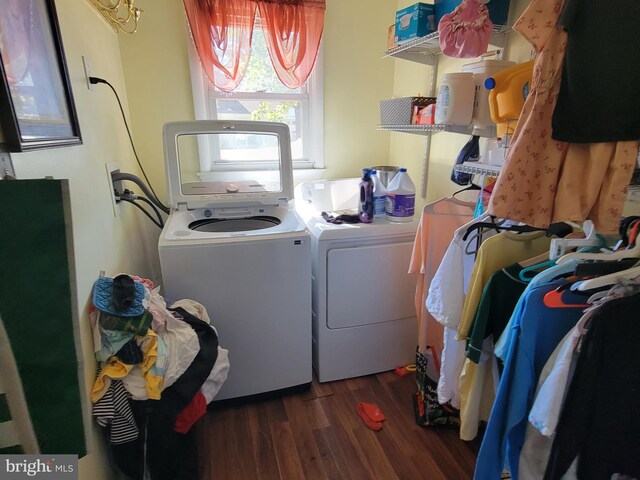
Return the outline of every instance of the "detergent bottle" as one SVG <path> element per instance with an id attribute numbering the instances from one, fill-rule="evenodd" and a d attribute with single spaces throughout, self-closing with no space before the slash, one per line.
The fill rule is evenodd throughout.
<path id="1" fill-rule="evenodd" d="M 373 221 L 374 211 L 374 199 L 373 195 L 374 187 L 373 181 L 371 177 L 371 169 L 365 169 L 363 176 L 360 182 L 360 197 L 359 218 L 361 223 L 370 223 Z"/>
<path id="2" fill-rule="evenodd" d="M 386 211 L 386 218 L 391 221 L 398 222 L 407 222 L 411 221 L 414 215 L 415 203 L 415 187 L 405 168 L 400 168 L 399 171 L 389 184 L 387 188 Z"/>
<path id="3" fill-rule="evenodd" d="M 386 212 L 386 189 L 382 183 L 376 169 L 371 170 L 371 175 L 373 182 L 373 205 L 374 217 L 384 216 Z"/>
<path id="4" fill-rule="evenodd" d="M 489 91 L 489 106 L 492 120 L 497 124 L 497 137 L 511 136 L 531 87 L 534 61 L 530 61 L 502 70 L 486 79 L 484 85 Z"/>
<path id="5" fill-rule="evenodd" d="M 475 89 L 472 120 L 474 127 L 479 128 L 486 128 L 494 124 L 491 117 L 488 98 L 489 92 L 484 85 L 486 79 L 509 67 L 516 64 L 510 61 L 487 59 L 482 60 L 462 66 L 462 72 L 472 72 Z"/>

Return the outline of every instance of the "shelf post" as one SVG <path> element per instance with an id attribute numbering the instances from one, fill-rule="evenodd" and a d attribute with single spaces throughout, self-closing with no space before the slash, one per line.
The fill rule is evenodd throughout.
<path id="1" fill-rule="evenodd" d="M 423 161 L 421 179 L 420 195 L 422 199 L 426 199 L 429 171 L 429 167 L 432 135 L 431 133 L 426 136 L 425 143 L 425 152 L 423 156 Z M 431 68 L 431 75 L 430 84 L 428 88 L 429 94 L 428 96 L 432 97 L 436 97 L 436 88 L 438 65 L 439 62 L 436 59 Z"/>

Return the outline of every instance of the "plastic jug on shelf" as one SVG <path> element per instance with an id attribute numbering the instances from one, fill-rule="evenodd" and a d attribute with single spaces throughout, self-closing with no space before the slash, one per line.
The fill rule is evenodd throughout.
<path id="1" fill-rule="evenodd" d="M 472 72 L 475 88 L 472 122 L 475 128 L 485 128 L 493 125 L 493 123 L 489 109 L 489 100 L 488 102 L 489 91 L 485 88 L 484 84 L 487 78 L 492 76 L 505 69 L 515 65 L 513 61 L 508 61 L 482 58 L 482 60 L 462 66 L 462 72 Z"/>
<path id="2" fill-rule="evenodd" d="M 492 120 L 497 124 L 497 136 L 502 137 L 512 134 L 523 107 L 525 100 L 530 92 L 534 61 L 529 61 L 503 70 L 489 77 L 485 81 L 485 86 L 489 91 L 489 106 Z"/>

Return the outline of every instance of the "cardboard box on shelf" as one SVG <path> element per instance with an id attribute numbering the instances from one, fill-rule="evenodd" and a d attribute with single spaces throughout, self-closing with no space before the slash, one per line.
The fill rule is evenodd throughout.
<path id="1" fill-rule="evenodd" d="M 414 116 L 412 120 L 412 124 L 425 125 L 433 125 L 435 122 L 435 111 L 436 105 L 437 104 L 433 103 L 425 107 L 414 106 Z"/>
<path id="2" fill-rule="evenodd" d="M 387 45 L 387 49 L 391 49 L 395 47 L 396 45 L 394 40 L 395 32 L 395 24 L 388 27 Z"/>
<path id="3" fill-rule="evenodd" d="M 394 34 L 395 43 L 400 44 L 414 38 L 421 37 L 433 32 L 436 30 L 434 5 L 420 2 L 396 12 L 395 35 Z"/>

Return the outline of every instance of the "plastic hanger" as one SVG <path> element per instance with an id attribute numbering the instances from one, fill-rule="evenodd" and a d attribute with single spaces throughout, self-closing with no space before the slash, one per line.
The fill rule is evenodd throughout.
<path id="1" fill-rule="evenodd" d="M 630 242 L 629 237 L 629 231 L 640 218 L 640 216 L 630 216 L 625 218 L 620 222 L 619 233 L 622 240 L 622 246 L 628 246 Z"/>
<path id="2" fill-rule="evenodd" d="M 575 281 L 570 281 L 549 292 L 544 296 L 543 301 L 544 305 L 549 308 L 586 308 L 590 306 L 588 303 L 582 304 L 568 304 L 564 302 L 563 297 L 565 290 L 569 289 L 574 282 Z"/>
<path id="3" fill-rule="evenodd" d="M 640 265 L 637 258 L 629 258 L 631 259 L 626 259 L 611 261 L 587 262 L 577 262 L 574 271 L 574 275 L 585 279 L 589 279 L 614 273 L 618 273 Z"/>
<path id="4" fill-rule="evenodd" d="M 454 197 L 459 194 L 466 191 L 477 191 L 481 190 L 481 187 L 473 183 L 471 183 L 466 187 L 457 191 L 451 195 Z"/>
<path id="5" fill-rule="evenodd" d="M 556 264 L 555 260 L 548 260 L 543 262 L 523 268 L 519 273 L 519 279 L 524 282 L 529 282 L 536 276 L 530 277 L 527 274 L 532 271 L 537 271 L 544 268 L 553 266 Z M 544 254 L 545 258 L 547 254 Z"/>
<path id="6" fill-rule="evenodd" d="M 609 292 L 607 291 L 599 291 L 592 295 L 587 301 L 587 303 L 592 304 L 593 304 L 597 301 L 607 296 Z"/>
<path id="7" fill-rule="evenodd" d="M 629 237 L 630 239 L 630 248 L 618 250 L 611 253 L 587 253 L 577 252 L 566 254 L 557 259 L 557 264 L 562 264 L 571 259 L 584 260 L 607 260 L 605 261 L 618 260 L 628 258 L 640 258 L 640 242 L 635 242 L 640 226 L 640 222 L 636 222 L 632 228 L 632 231 Z"/>
<path id="8" fill-rule="evenodd" d="M 483 239 L 483 233 L 481 229 L 480 230 L 476 230 L 475 234 L 470 238 L 466 242 L 465 250 L 465 254 L 472 255 L 476 254 Z M 488 218 L 492 218 L 487 214 L 484 213 L 473 220 L 479 222 L 483 221 Z M 475 242 L 475 250 L 472 249 L 471 245 Z"/>
<path id="9" fill-rule="evenodd" d="M 492 221 L 490 222 L 479 222 L 472 225 L 468 227 L 463 237 L 463 241 L 466 240 L 469 235 L 476 230 L 485 229 L 494 229 L 499 232 L 502 231 L 509 231 L 519 233 L 523 233 L 543 231 L 545 230 L 534 227 L 531 227 L 527 225 L 501 225 Z"/>
<path id="10" fill-rule="evenodd" d="M 561 258 L 568 250 L 583 247 L 606 247 L 606 242 L 603 237 L 596 233 L 594 224 L 590 220 L 586 220 L 581 227 L 586 237 L 581 239 L 569 238 L 555 238 L 551 240 L 549 255 L 549 260 L 555 260 Z M 562 262 L 558 261 L 559 265 L 565 261 Z"/>
<path id="11" fill-rule="evenodd" d="M 538 270 L 554 265 L 555 261 L 548 260 L 548 253 L 544 253 L 534 257 L 518 263 L 523 269 L 519 272 L 518 276 L 520 281 L 529 283 L 535 276 L 538 272 Z M 527 274 L 533 271 L 535 272 L 533 276 L 529 277 Z"/>
<path id="12" fill-rule="evenodd" d="M 618 281 L 626 279 L 631 280 L 640 276 L 640 265 L 629 269 L 614 273 L 583 281 L 575 288 L 579 291 L 585 291 L 604 287 L 616 284 Z"/>
<path id="13" fill-rule="evenodd" d="M 517 263 L 522 267 L 525 268 L 533 267 L 537 267 L 537 266 L 542 263 L 540 262 L 547 263 L 544 261 L 548 259 L 548 253 L 544 253 L 536 256 Z"/>

